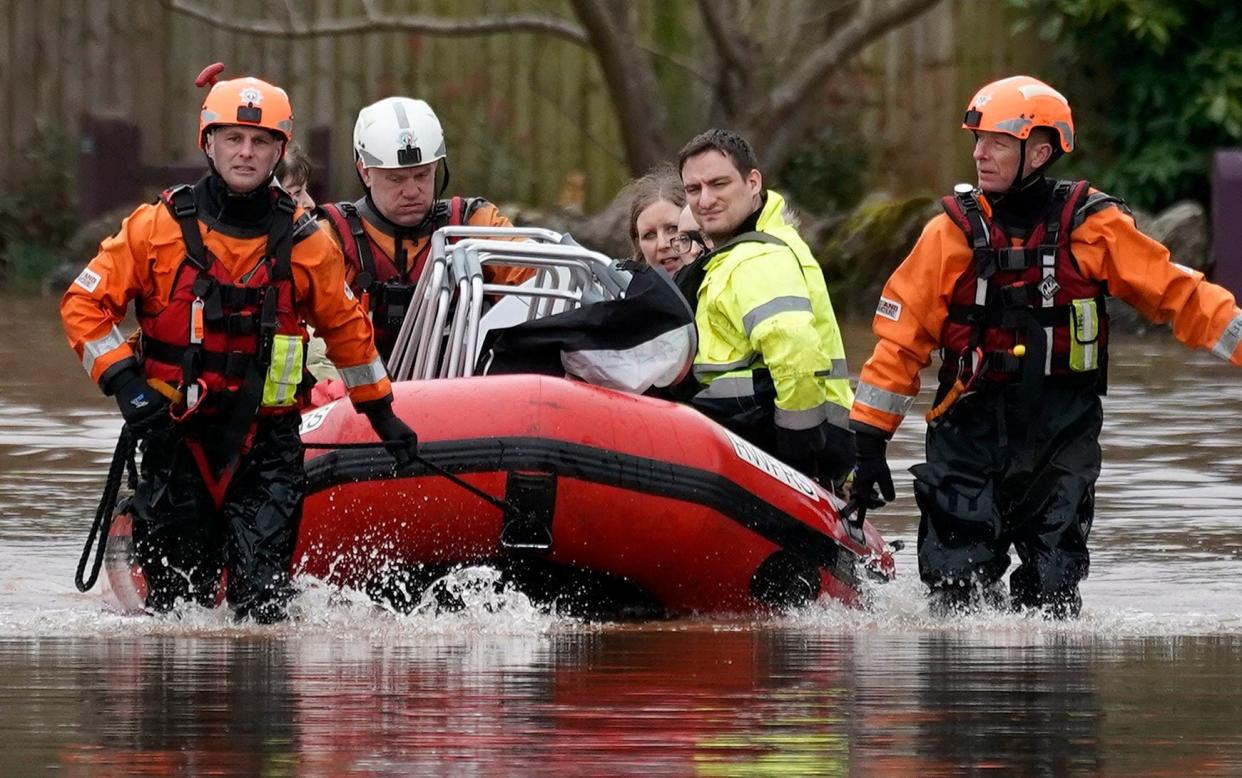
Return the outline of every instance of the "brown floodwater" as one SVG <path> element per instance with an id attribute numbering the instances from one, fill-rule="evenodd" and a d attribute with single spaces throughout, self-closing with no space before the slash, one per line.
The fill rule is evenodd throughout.
<path id="1" fill-rule="evenodd" d="M 907 476 L 898 478 L 899 500 L 871 517 L 888 539 L 906 539 L 895 582 L 875 590 L 869 611 L 821 605 L 761 620 L 704 619 L 638 624 L 585 623 L 543 611 L 512 590 L 493 591 L 487 569 L 462 570 L 449 582 L 467 594 L 464 612 L 399 615 L 372 607 L 362 596 L 306 581 L 291 623 L 275 627 L 237 626 L 222 612 L 191 609 L 167 618 L 125 617 L 104 610 L 98 593 L 78 594 L 73 574 L 120 424 L 114 405 L 91 386 L 64 343 L 53 299 L 0 300 L 0 775 L 359 775 L 954 775 L 967 774 L 1240 775 L 1242 767 L 1242 374 L 1206 354 L 1186 352 L 1165 333 L 1120 337 L 1114 347 L 1103 444 L 1105 451 L 1083 618 L 1067 625 L 997 612 L 938 621 L 927 615 L 912 550 L 917 518 Z M 919 462 L 925 396 L 891 446 L 894 472 Z M 846 342 L 855 375 L 871 346 L 866 327 L 850 327 Z"/>

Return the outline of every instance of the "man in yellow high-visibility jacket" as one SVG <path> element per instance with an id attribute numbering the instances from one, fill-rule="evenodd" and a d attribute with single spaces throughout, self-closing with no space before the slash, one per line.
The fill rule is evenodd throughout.
<path id="1" fill-rule="evenodd" d="M 820 266 L 786 215 L 785 201 L 777 192 L 765 190 L 753 149 L 746 139 L 729 130 L 713 129 L 696 136 L 679 153 L 679 167 L 690 209 L 716 249 L 700 257 L 679 276 L 679 284 L 695 309 L 699 343 L 693 373 L 700 386 L 691 404 L 731 430 L 825 483 L 842 481 L 854 464 L 854 442 L 847 423 L 853 400 L 842 340 Z"/>

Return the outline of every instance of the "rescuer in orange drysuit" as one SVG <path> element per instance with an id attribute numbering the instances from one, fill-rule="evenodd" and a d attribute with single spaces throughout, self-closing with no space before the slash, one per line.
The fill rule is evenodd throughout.
<path id="1" fill-rule="evenodd" d="M 1088 573 L 1087 539 L 1094 512 L 1094 485 L 1101 467 L 1100 434 L 1109 344 L 1106 296 L 1118 296 L 1154 322 L 1172 322 L 1174 336 L 1189 347 L 1205 349 L 1235 365 L 1242 365 L 1242 314 L 1229 291 L 1207 282 L 1201 273 L 1171 262 L 1167 248 L 1138 231 L 1125 203 L 1082 182 L 1045 178 L 1047 167 L 1075 147 L 1074 127 L 1067 99 L 1045 83 L 1019 75 L 983 86 L 969 103 L 962 127 L 974 133 L 977 186 L 959 185 L 886 284 L 872 324 L 879 343 L 863 368 L 851 416 L 858 452 L 853 503 L 860 515 L 895 496 L 885 445 L 909 410 L 920 388 L 919 370 L 941 351 L 940 384 L 929 419 L 925 462 L 911 469 L 921 518 L 918 536 L 919 575 L 931 588 L 933 611 L 942 612 L 1003 596 L 1001 580 L 1013 544 L 1022 562 L 1009 579 L 1009 594 L 1016 608 L 1040 608 L 1053 617 L 1076 616 L 1082 604 L 1077 585 Z"/>
<path id="2" fill-rule="evenodd" d="M 93 381 L 116 399 L 130 431 L 144 438 L 140 485 L 130 503 L 135 547 L 148 587 L 147 607 L 154 612 L 169 611 L 180 598 L 212 606 L 222 569 L 227 569 L 227 600 L 237 615 L 267 622 L 283 619 L 292 589 L 289 572 L 305 489 L 299 411 L 308 387 L 304 383 L 304 322 L 312 323 L 348 387 L 351 399 L 402 463 L 416 454 L 416 436 L 392 411 L 390 382 L 374 346 L 371 324 L 346 284 L 341 254 L 327 234 L 275 182 L 272 174 L 292 134 L 292 111 L 285 91 L 253 77 L 216 82 L 202 104 L 198 139 L 211 172 L 194 185 L 167 189 L 156 203 L 138 206 L 71 285 L 60 304 L 67 338 Z M 132 346 L 118 329 L 133 300 L 141 335 Z M 215 65 L 200 76 L 200 86 L 211 82 L 223 66 Z"/>

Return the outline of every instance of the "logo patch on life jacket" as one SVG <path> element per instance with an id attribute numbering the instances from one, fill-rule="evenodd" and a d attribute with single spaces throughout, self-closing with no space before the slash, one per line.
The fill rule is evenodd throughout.
<path id="1" fill-rule="evenodd" d="M 894 321 L 898 321 L 902 310 L 902 304 L 896 301 L 881 296 L 876 311 L 876 315 Z"/>
<path id="2" fill-rule="evenodd" d="M 102 279 L 100 275 L 87 268 L 82 270 L 78 277 L 75 279 L 74 283 L 89 292 L 93 293 Z"/>
<path id="3" fill-rule="evenodd" d="M 1042 296 L 1050 301 L 1061 288 L 1061 287 L 1054 277 L 1048 276 L 1039 284 L 1038 288 Z"/>

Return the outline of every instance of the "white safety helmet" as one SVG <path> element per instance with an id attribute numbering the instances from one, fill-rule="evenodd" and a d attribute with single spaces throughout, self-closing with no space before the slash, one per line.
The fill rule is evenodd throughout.
<path id="1" fill-rule="evenodd" d="M 404 97 L 388 97 L 365 107 L 359 113 L 353 135 L 355 158 L 366 168 L 402 168 L 422 165 L 447 157 L 443 129 L 435 113 L 425 101 Z"/>

